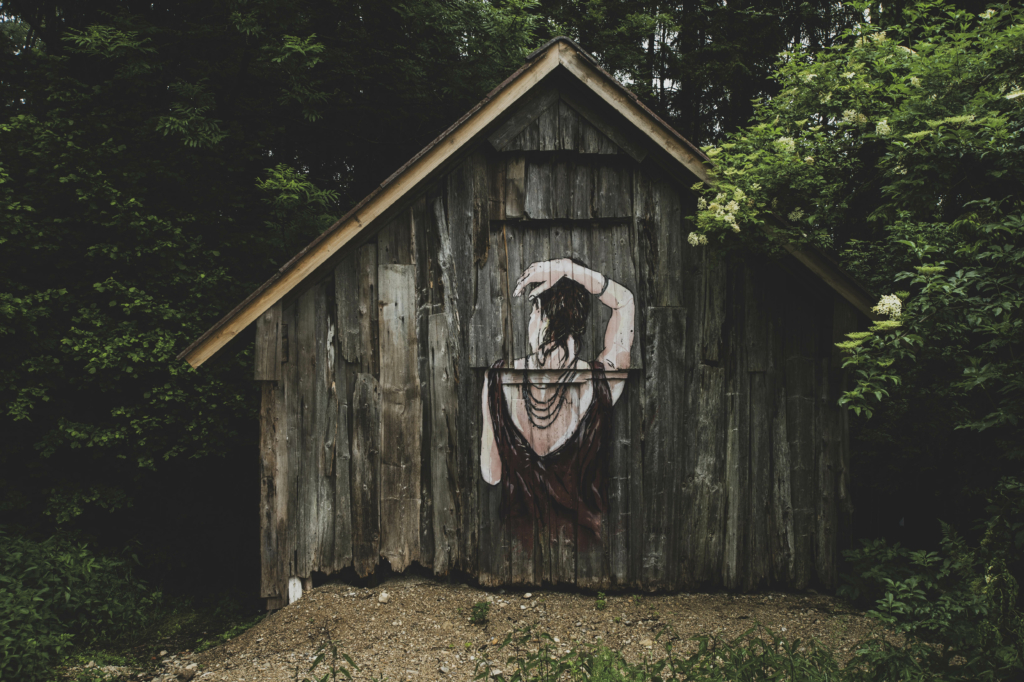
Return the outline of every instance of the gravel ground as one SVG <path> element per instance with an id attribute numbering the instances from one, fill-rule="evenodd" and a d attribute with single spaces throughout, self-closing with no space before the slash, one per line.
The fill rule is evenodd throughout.
<path id="1" fill-rule="evenodd" d="M 298 668 L 305 676 L 314 650 L 328 633 L 360 667 L 354 679 L 426 682 L 472 679 L 480 657 L 489 657 L 500 669 L 508 652 L 496 652 L 497 645 L 512 629 L 530 624 L 536 632 L 549 632 L 562 652 L 580 643 L 606 643 L 634 662 L 664 654 L 659 642 L 678 637 L 687 647 L 692 636 L 717 634 L 731 639 L 757 625 L 767 626 L 791 640 L 815 640 L 834 650 L 840 660 L 847 660 L 852 645 L 872 632 L 872 622 L 839 599 L 815 594 L 758 593 L 749 595 L 709 594 L 648 595 L 610 594 L 603 610 L 597 610 L 595 596 L 555 591 L 490 591 L 403 575 L 370 590 L 334 583 L 314 589 L 297 602 L 273 614 L 248 631 L 221 646 L 194 656 L 188 652 L 166 655 L 159 675 L 145 677 L 160 682 L 192 679 L 207 682 L 274 682 L 294 679 Z M 490 615 L 485 625 L 473 625 L 468 619 L 474 603 L 491 601 Z"/>

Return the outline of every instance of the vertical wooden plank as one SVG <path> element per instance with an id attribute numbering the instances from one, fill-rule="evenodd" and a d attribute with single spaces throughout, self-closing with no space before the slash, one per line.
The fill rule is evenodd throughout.
<path id="1" fill-rule="evenodd" d="M 678 187 L 673 182 L 659 181 L 654 185 L 653 190 L 657 195 L 656 229 L 658 258 L 654 275 L 659 283 L 658 298 L 652 303 L 659 306 L 682 306 L 683 279 L 689 274 L 679 265 L 684 261 L 683 250 L 684 242 L 681 207 Z M 721 296 L 724 301 L 724 279 L 721 288 Z"/>
<path id="2" fill-rule="evenodd" d="M 528 151 L 534 151 L 539 150 L 540 142 L 540 125 L 538 120 L 534 120 L 523 129 L 519 136 L 520 140 L 520 149 Z"/>
<path id="3" fill-rule="evenodd" d="M 589 163 L 577 162 L 572 168 L 572 218 L 579 220 L 594 218 L 594 188 L 593 169 Z"/>
<path id="4" fill-rule="evenodd" d="M 378 382 L 371 374 L 361 373 L 356 376 L 353 394 L 352 477 L 352 506 L 353 566 L 358 576 L 365 577 L 375 572 L 379 557 L 380 524 L 378 487 L 380 463 L 380 437 L 381 433 L 380 398 Z"/>
<path id="5" fill-rule="evenodd" d="M 787 399 L 786 414 L 792 476 L 791 485 L 794 533 L 794 573 L 792 577 L 792 588 L 803 589 L 811 583 L 814 558 L 814 535 L 816 527 L 817 495 L 816 459 L 814 437 L 816 379 L 815 374 L 815 358 L 791 357 L 786 361 L 785 372 Z"/>
<path id="6" fill-rule="evenodd" d="M 755 269 L 746 265 L 743 269 L 744 282 L 745 310 L 743 333 L 744 350 L 746 354 L 747 370 L 753 372 L 762 372 L 768 369 L 768 328 L 766 298 L 767 287 L 764 281 L 766 274 L 762 268 Z"/>
<path id="7" fill-rule="evenodd" d="M 792 587 L 795 568 L 795 544 L 792 493 L 792 466 L 789 441 L 787 408 L 788 404 L 785 376 L 780 370 L 777 381 L 768 381 L 769 399 L 775 401 L 774 417 L 772 423 L 772 504 L 771 565 L 774 581 Z"/>
<path id="8" fill-rule="evenodd" d="M 557 101 L 541 113 L 537 120 L 538 126 L 538 148 L 542 151 L 551 151 L 558 148 L 559 128 L 559 109 Z"/>
<path id="9" fill-rule="evenodd" d="M 470 365 L 475 368 L 487 368 L 497 360 L 501 359 L 510 360 L 511 344 L 505 333 L 509 306 L 506 293 L 508 280 L 505 263 L 505 242 L 503 232 L 496 231 L 489 233 L 491 255 L 483 266 L 475 270 L 476 286 L 476 293 L 469 325 L 469 353 Z"/>
<path id="10" fill-rule="evenodd" d="M 507 155 L 505 174 L 505 218 L 514 219 L 522 218 L 524 214 L 526 187 L 526 164 L 525 157 L 518 155 Z"/>
<path id="11" fill-rule="evenodd" d="M 282 305 L 279 300 L 257 319 L 256 329 L 255 356 L 255 367 L 254 378 L 258 381 L 278 381 L 281 377 L 281 328 L 281 311 Z"/>
<path id="12" fill-rule="evenodd" d="M 313 286 L 298 297 L 296 308 L 296 328 L 295 341 L 297 345 L 299 437 L 297 455 L 297 499 L 296 576 L 308 579 L 315 567 L 318 536 L 318 497 L 320 461 L 315 443 L 316 383 L 316 309 L 317 287 Z"/>
<path id="13" fill-rule="evenodd" d="M 579 117 L 576 111 L 561 100 L 558 104 L 559 110 L 559 148 L 563 150 L 576 151 L 579 149 Z"/>
<path id="14" fill-rule="evenodd" d="M 360 307 L 360 254 L 357 250 L 345 257 L 335 269 L 334 273 L 336 294 L 339 350 L 341 357 L 345 362 L 357 364 L 361 363 L 363 330 L 362 313 L 369 313 Z M 374 274 L 377 266 L 374 262 Z"/>
<path id="15" fill-rule="evenodd" d="M 846 408 L 833 403 L 833 409 L 838 409 L 839 447 L 839 470 L 837 486 L 838 526 L 838 550 L 851 549 L 853 540 L 852 516 L 854 511 L 851 495 L 850 471 L 849 413 Z M 835 380 L 837 393 L 834 397 L 836 402 L 847 387 L 848 379 L 847 370 L 840 371 L 834 370 L 837 375 Z"/>
<path id="16" fill-rule="evenodd" d="M 558 161 L 553 164 L 552 191 L 552 218 L 571 218 L 573 214 L 573 165 L 566 161 Z"/>
<path id="17" fill-rule="evenodd" d="M 530 263 L 524 262 L 525 236 L 527 229 L 519 226 L 507 226 L 502 232 L 507 253 L 506 290 L 508 292 L 510 341 L 510 358 L 519 358 L 526 357 L 529 353 L 529 349 L 527 329 L 529 313 L 529 303 L 526 296 L 511 297 L 511 293 L 515 290 L 516 281 Z"/>
<path id="18" fill-rule="evenodd" d="M 624 584 L 632 588 L 640 588 L 643 574 L 645 505 L 644 498 L 644 443 L 642 399 L 645 385 L 642 371 L 631 371 L 627 386 L 618 404 L 618 409 L 628 414 L 621 417 L 629 421 L 629 437 L 628 450 L 617 444 L 620 449 L 625 450 L 628 499 L 620 505 L 629 512 L 627 517 L 622 512 L 617 515 L 623 522 L 626 530 L 623 538 L 613 538 L 613 553 L 618 544 L 624 541 L 626 546 L 626 570 Z M 615 454 L 612 472 L 622 471 L 621 463 L 617 464 L 620 453 Z M 612 575 L 614 581 L 616 573 L 614 557 L 612 563 Z M 616 427 L 621 423 L 617 418 Z"/>
<path id="19" fill-rule="evenodd" d="M 830 369 L 831 358 L 818 360 L 817 375 L 819 400 L 816 406 L 815 439 L 817 474 L 815 483 L 817 487 L 817 507 L 815 537 L 815 565 L 817 581 L 832 589 L 838 583 L 838 549 L 837 545 L 838 525 L 837 491 L 841 457 L 840 409 L 837 405 L 839 372 Z"/>
<path id="20" fill-rule="evenodd" d="M 381 416 L 381 555 L 390 561 L 392 569 L 399 572 L 420 559 L 421 454 L 422 412 L 417 352 L 415 266 L 381 264 L 377 273 L 380 300 Z"/>
<path id="21" fill-rule="evenodd" d="M 284 490 L 286 531 L 283 543 L 284 549 L 285 580 L 297 576 L 297 554 L 300 533 L 299 516 L 301 466 L 302 462 L 301 437 L 301 404 L 299 390 L 299 374 L 297 328 L 297 301 L 293 300 L 282 308 L 282 355 L 287 354 L 287 362 L 282 364 L 282 369 L 285 410 L 284 424 L 282 430 L 283 440 L 281 451 L 285 456 L 278 461 L 279 483 L 278 490 Z"/>
<path id="22" fill-rule="evenodd" d="M 718 362 L 721 356 L 723 341 L 723 327 L 725 320 L 726 265 L 722 256 L 711 249 L 705 249 L 704 286 L 704 296 L 702 330 L 702 359 L 707 362 Z"/>
<path id="23" fill-rule="evenodd" d="M 429 352 L 431 423 L 430 459 L 433 500 L 434 553 L 433 568 L 436 575 L 447 575 L 457 563 L 459 551 L 455 507 L 457 488 L 457 469 L 459 413 L 456 389 L 456 369 L 452 361 L 452 346 L 458 341 L 450 339 L 448 325 L 444 314 L 438 313 L 429 316 Z"/>
<path id="24" fill-rule="evenodd" d="M 579 119 L 580 142 L 579 151 L 584 154 L 602 154 L 605 147 L 604 140 L 604 135 L 583 118 Z"/>
<path id="25" fill-rule="evenodd" d="M 770 565 L 771 551 L 769 525 L 771 517 L 771 397 L 768 392 L 766 372 L 749 372 L 750 392 L 750 502 L 747 518 L 747 549 L 749 575 L 744 589 L 755 589 L 766 584 L 770 578 Z"/>
<path id="26" fill-rule="evenodd" d="M 357 298 L 359 325 L 359 363 L 361 372 L 379 376 L 378 315 L 377 276 L 378 270 L 376 245 L 367 243 L 358 250 L 358 270 L 359 274 Z"/>
<path id="27" fill-rule="evenodd" d="M 481 411 L 472 407 L 480 402 L 479 387 L 474 384 L 468 349 L 468 324 L 476 291 L 470 235 L 474 233 L 480 221 L 487 220 L 487 158 L 478 151 L 471 154 L 447 176 L 446 197 L 447 215 L 445 229 L 449 256 L 446 261 L 449 273 L 445 286 L 457 294 L 444 304 L 446 313 L 456 316 L 460 322 L 456 334 L 459 352 L 453 359 L 457 372 L 457 387 L 460 410 L 459 453 L 469 453 L 479 450 L 479 428 Z M 478 569 L 479 499 L 478 479 L 480 475 L 477 457 L 461 456 L 459 460 L 459 499 L 456 505 L 459 527 L 461 569 L 476 574 Z"/>
<path id="28" fill-rule="evenodd" d="M 631 178 L 629 166 L 619 163 L 604 162 L 597 167 L 596 198 L 595 202 L 596 216 L 603 218 L 628 217 L 632 216 L 632 205 Z"/>
<path id="29" fill-rule="evenodd" d="M 285 594 L 281 586 L 287 582 L 287 573 L 282 576 L 285 566 L 279 545 L 279 539 L 278 496 L 278 429 L 283 426 L 279 393 L 284 394 L 277 382 L 265 381 L 261 384 L 260 434 L 260 475 L 261 487 L 260 520 L 261 556 L 261 597 L 280 599 Z"/>
<path id="30" fill-rule="evenodd" d="M 314 341 L 315 345 L 314 374 L 313 456 L 315 460 L 315 471 L 312 476 L 316 486 L 316 536 L 312 569 L 327 573 L 333 569 L 334 557 L 335 520 L 337 516 L 335 505 L 335 458 L 336 454 L 338 405 L 335 391 L 334 342 L 334 282 L 328 278 L 314 285 Z"/>
<path id="31" fill-rule="evenodd" d="M 744 339 L 740 336 L 745 326 L 745 308 L 746 276 L 743 267 L 735 267 L 729 274 L 727 303 L 729 318 L 728 356 L 726 370 L 726 433 L 725 498 L 726 513 L 722 580 L 728 589 L 742 589 L 749 578 L 749 561 L 746 536 L 749 531 L 749 479 L 750 457 L 749 412 L 749 378 Z"/>
<path id="32" fill-rule="evenodd" d="M 378 264 L 398 264 L 407 265 L 412 263 L 412 240 L 411 211 L 407 209 L 402 211 L 388 222 L 377 234 L 377 250 Z"/>
<path id="33" fill-rule="evenodd" d="M 553 217 L 553 202 L 552 163 L 544 161 L 527 160 L 526 165 L 525 203 L 524 210 L 525 217 L 531 219 L 549 219 Z"/>
<path id="34" fill-rule="evenodd" d="M 691 507 L 691 485 L 684 485 L 681 457 L 689 436 L 687 432 L 688 409 L 686 404 L 685 345 L 679 342 L 685 337 L 686 318 L 684 309 L 668 307 L 653 307 L 647 310 L 647 320 L 644 376 L 645 380 L 643 412 L 644 431 L 644 534 L 643 583 L 646 590 L 670 589 L 674 587 L 678 563 L 681 559 L 678 540 L 685 535 L 703 532 L 695 517 L 675 515 L 681 510 L 685 514 Z"/>
<path id="35" fill-rule="evenodd" d="M 339 352 L 339 341 L 335 335 L 333 347 L 328 350 L 333 355 L 334 369 L 333 383 L 330 389 L 336 423 L 336 435 L 334 473 L 334 498 L 335 502 L 333 571 L 338 571 L 352 565 L 352 520 L 351 497 L 351 449 L 349 423 L 349 410 L 350 396 L 348 384 L 349 370 Z M 335 307 L 339 303 L 335 297 Z M 337 279 L 335 285 L 337 290 Z"/>
<path id="36" fill-rule="evenodd" d="M 697 584 L 716 581 L 721 574 L 724 543 L 725 521 L 726 409 L 725 368 L 699 364 L 696 368 L 695 382 L 699 388 L 696 394 L 695 432 L 692 483 L 693 489 L 692 514 L 679 517 L 692 519 L 686 531 L 690 541 L 689 551 L 693 569 L 692 578 Z"/>
<path id="37" fill-rule="evenodd" d="M 506 174 L 507 164 L 506 155 L 488 155 L 489 203 L 488 216 L 491 221 L 500 221 L 506 219 L 505 208 Z"/>
<path id="38" fill-rule="evenodd" d="M 433 508 L 431 444 L 431 393 L 429 385 L 430 370 L 429 365 L 429 317 L 431 313 L 431 267 L 433 252 L 430 248 L 431 242 L 425 192 L 411 204 L 412 258 L 415 267 L 417 359 L 422 411 L 421 420 L 422 428 L 420 457 L 421 461 L 420 547 L 420 564 L 426 568 L 433 568 L 434 547 Z"/>

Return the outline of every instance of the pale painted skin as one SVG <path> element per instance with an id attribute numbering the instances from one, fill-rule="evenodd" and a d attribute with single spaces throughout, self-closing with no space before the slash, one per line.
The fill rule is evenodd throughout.
<path id="1" fill-rule="evenodd" d="M 576 357 L 577 344 L 570 335 L 567 343 L 568 353 L 557 347 L 542 348 L 541 341 L 549 324 L 536 297 L 564 277 L 574 280 L 595 296 L 605 290 L 598 300 L 613 311 L 604 335 L 604 348 L 597 358 L 608 371 L 621 371 L 629 369 L 631 348 L 633 343 L 635 306 L 632 293 L 620 284 L 610 280 L 600 273 L 574 263 L 567 258 L 534 263 L 525 270 L 518 280 L 513 296 L 521 296 L 531 285 L 536 285 L 528 294 L 532 305 L 528 329 L 528 336 L 531 352 L 528 357 L 516 359 L 513 364 L 514 369 L 541 369 L 559 373 L 572 366 L 586 373 L 582 378 L 589 379 L 590 364 Z M 558 449 L 576 432 L 581 417 L 589 407 L 593 399 L 592 381 L 586 380 L 569 389 L 567 395 L 568 401 L 556 420 L 547 429 L 537 429 L 529 420 L 518 384 L 503 385 L 504 395 L 514 424 L 535 452 L 543 457 Z M 493 485 L 501 480 L 501 464 L 488 405 L 488 382 L 485 380 L 482 394 L 483 424 L 481 446 L 481 470 L 484 480 Z M 613 404 L 621 395 L 626 381 L 622 378 L 608 378 Z M 537 385 L 534 389 L 537 398 L 542 400 L 557 387 L 543 388 Z M 579 379 L 578 375 L 569 380 Z"/>

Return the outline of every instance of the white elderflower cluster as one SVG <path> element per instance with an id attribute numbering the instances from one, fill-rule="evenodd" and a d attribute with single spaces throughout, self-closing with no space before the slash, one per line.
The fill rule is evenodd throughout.
<path id="1" fill-rule="evenodd" d="M 884 42 L 887 38 L 887 34 L 885 31 L 881 31 L 875 33 L 871 35 L 871 39 L 875 42 Z"/>
<path id="2" fill-rule="evenodd" d="M 695 232 L 692 232 L 688 234 L 687 240 L 690 245 L 694 247 L 700 246 L 707 245 L 708 241 L 706 235 Z"/>
<path id="3" fill-rule="evenodd" d="M 1015 89 L 1015 90 L 1006 95 L 1005 94 L 1005 98 L 1010 100 L 1018 98 L 1024 95 L 1024 89 Z"/>
<path id="4" fill-rule="evenodd" d="M 867 116 L 852 109 L 846 109 L 842 115 L 842 120 L 844 123 L 855 124 L 865 124 L 868 120 Z"/>
<path id="5" fill-rule="evenodd" d="M 826 93 L 820 97 L 820 101 L 822 104 L 826 104 L 830 102 L 832 98 L 832 92 L 828 92 Z"/>
<path id="6" fill-rule="evenodd" d="M 850 79 L 854 78 L 856 76 L 856 72 L 854 71 L 849 71 L 851 72 L 846 72 L 842 74 L 845 78 Z"/>
<path id="7" fill-rule="evenodd" d="M 704 197 L 700 197 L 697 202 L 697 206 L 698 210 L 703 211 L 707 209 L 707 202 Z"/>
<path id="8" fill-rule="evenodd" d="M 984 12 L 979 14 L 979 17 L 983 19 L 989 19 L 996 15 L 996 11 L 990 8 Z"/>
<path id="9" fill-rule="evenodd" d="M 795 150 L 795 142 L 793 138 L 784 136 L 776 140 L 775 143 L 776 148 L 785 153 L 793 153 Z"/>
<path id="10" fill-rule="evenodd" d="M 898 296 L 892 294 L 882 296 L 876 306 L 872 308 L 872 311 L 878 314 L 887 316 L 891 319 L 897 319 L 901 316 L 902 310 L 902 302 Z"/>
<path id="11" fill-rule="evenodd" d="M 905 46 L 900 45 L 896 48 L 911 55 L 912 56 L 917 56 L 917 52 L 910 48 Z"/>
<path id="12" fill-rule="evenodd" d="M 915 76 L 911 76 L 909 80 L 910 80 L 910 85 L 914 87 L 920 87 L 920 83 L 921 81 L 919 77 Z"/>
<path id="13" fill-rule="evenodd" d="M 817 76 L 817 74 L 806 74 L 802 76 L 803 81 L 807 83 L 811 83 Z"/>
<path id="14" fill-rule="evenodd" d="M 883 119 L 876 124 L 876 134 L 882 137 L 888 137 L 891 133 L 891 129 L 887 121 Z"/>
<path id="15" fill-rule="evenodd" d="M 738 187 L 734 189 L 733 197 L 736 202 L 742 201 L 746 198 L 746 194 L 744 192 L 741 188 Z"/>
<path id="16" fill-rule="evenodd" d="M 807 156 L 805 157 L 804 158 L 804 162 L 809 164 L 813 164 L 815 160 L 813 156 Z"/>
<path id="17" fill-rule="evenodd" d="M 803 217 L 804 213 L 800 207 L 795 208 L 788 214 L 788 218 L 790 222 L 797 222 Z"/>
<path id="18" fill-rule="evenodd" d="M 729 225 L 734 232 L 740 232 L 735 213 L 739 212 L 740 206 L 736 199 L 729 199 L 725 193 L 718 193 L 713 201 L 707 206 L 707 210 L 713 212 L 715 220 L 720 220 Z"/>

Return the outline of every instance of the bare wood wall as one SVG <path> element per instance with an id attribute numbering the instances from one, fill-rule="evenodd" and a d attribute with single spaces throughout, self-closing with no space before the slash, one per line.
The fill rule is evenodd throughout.
<path id="1" fill-rule="evenodd" d="M 640 163 L 557 99 L 536 120 L 498 150 L 482 145 L 310 289 L 274 307 L 258 321 L 256 379 L 264 383 L 261 422 L 263 593 L 273 607 L 286 599 L 288 577 L 353 568 L 358 575 L 370 575 L 384 559 L 397 571 L 417 562 L 440 575 L 462 570 L 486 585 L 568 583 L 590 588 L 686 589 L 712 585 L 744 590 L 770 585 L 798 588 L 836 585 L 837 554 L 849 527 L 847 425 L 837 402 L 843 380 L 831 343 L 858 324 L 855 313 L 821 285 L 784 264 L 721 258 L 713 249 L 688 246 L 684 216 L 692 210 L 690 191 Z M 483 482 L 479 467 L 482 383 L 488 365 L 526 355 L 526 303 L 510 296 L 520 272 L 532 262 L 567 256 L 577 257 L 632 290 L 638 303 L 631 368 L 624 394 L 615 407 L 608 499 L 600 548 L 579 552 L 570 533 L 552 540 L 538 527 L 534 547 L 521 547 L 499 514 L 500 488 Z M 609 312 L 595 302 L 582 356 L 591 359 L 600 351 Z"/>

